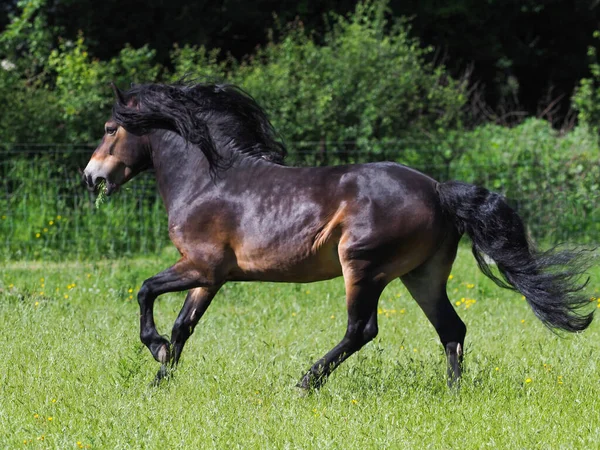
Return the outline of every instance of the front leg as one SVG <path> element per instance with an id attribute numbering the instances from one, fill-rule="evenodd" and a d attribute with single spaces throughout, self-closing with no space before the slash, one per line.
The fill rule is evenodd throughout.
<path id="1" fill-rule="evenodd" d="M 153 312 L 154 302 L 157 297 L 165 293 L 182 291 L 204 286 L 211 286 L 213 283 L 203 276 L 199 270 L 185 257 L 169 268 L 146 280 L 143 284 L 138 294 L 138 301 L 140 308 L 140 339 L 148 348 L 156 360 L 164 365 L 171 359 L 171 352 L 169 340 L 159 334 L 155 325 Z"/>

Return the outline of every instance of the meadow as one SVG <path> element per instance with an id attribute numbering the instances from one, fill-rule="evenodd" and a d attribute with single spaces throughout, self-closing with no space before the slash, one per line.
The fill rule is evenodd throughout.
<path id="1" fill-rule="evenodd" d="M 313 284 L 229 283 L 223 288 L 191 337 L 175 376 L 157 388 L 150 385 L 158 366 L 138 338 L 138 308 L 135 294 L 142 281 L 176 259 L 170 250 L 151 258 L 118 259 L 95 262 L 12 262 L 0 266 L 0 385 L 0 448 L 97 448 L 118 449 L 239 448 L 594 448 L 600 440 L 599 408 L 600 370 L 597 354 L 600 326 L 597 322 L 580 335 L 555 335 L 538 321 L 520 295 L 498 288 L 479 272 L 468 248 L 462 247 L 447 288 L 468 328 L 465 371 L 460 392 L 448 390 L 445 380 L 445 357 L 434 330 L 398 280 L 386 288 L 379 305 L 380 336 L 339 368 L 320 391 L 305 395 L 294 386 L 306 369 L 340 339 L 345 329 L 344 293 L 342 279 Z M 168 334 L 183 300 L 183 294 L 168 294 L 157 300 L 156 315 L 159 331 Z M 590 308 L 600 308 L 600 269 L 592 270 Z"/>

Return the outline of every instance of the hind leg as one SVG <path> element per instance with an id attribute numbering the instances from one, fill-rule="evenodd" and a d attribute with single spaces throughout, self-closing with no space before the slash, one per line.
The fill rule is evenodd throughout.
<path id="1" fill-rule="evenodd" d="M 198 288 L 190 290 L 187 296 L 183 306 L 173 326 L 171 338 L 172 347 L 171 364 L 175 367 L 178 363 L 184 346 L 187 340 L 193 333 L 194 329 L 205 312 L 221 286 L 215 286 L 210 288 Z"/>
<path id="2" fill-rule="evenodd" d="M 171 336 L 169 360 L 162 363 L 160 368 L 155 377 L 155 384 L 157 384 L 164 378 L 168 377 L 176 367 L 179 361 L 184 346 L 189 337 L 193 334 L 195 328 L 201 318 L 207 309 L 220 287 L 220 285 L 208 288 L 198 288 L 192 289 L 188 292 L 183 306 L 173 326 Z"/>
<path id="3" fill-rule="evenodd" d="M 446 353 L 448 366 L 447 373 L 449 387 L 457 386 L 462 372 L 463 351 L 466 332 L 466 327 L 456 312 L 449 299 L 446 292 L 446 285 L 456 253 L 457 247 L 457 240 L 450 240 L 431 258 L 418 268 L 400 278 L 436 330 Z"/>
<path id="4" fill-rule="evenodd" d="M 375 338 L 378 332 L 377 317 L 377 303 L 384 286 L 371 280 L 345 276 L 346 292 L 348 317 L 347 328 L 345 335 L 338 345 L 337 345 L 323 357 L 316 362 L 298 383 L 298 387 L 309 390 L 314 388 L 318 388 L 325 382 L 327 378 L 340 364 L 370 341 Z"/>

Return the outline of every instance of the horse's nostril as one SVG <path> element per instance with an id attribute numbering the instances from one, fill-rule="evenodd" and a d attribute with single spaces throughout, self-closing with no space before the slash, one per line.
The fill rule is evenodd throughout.
<path id="1" fill-rule="evenodd" d="M 83 173 L 83 180 L 86 185 L 87 185 L 88 189 L 93 189 L 94 187 L 94 181 L 92 175 L 88 173 L 84 172 Z"/>

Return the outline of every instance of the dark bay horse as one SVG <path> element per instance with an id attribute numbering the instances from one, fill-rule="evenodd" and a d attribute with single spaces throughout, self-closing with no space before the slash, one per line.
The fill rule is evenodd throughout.
<path id="1" fill-rule="evenodd" d="M 173 266 L 146 280 L 139 291 L 141 339 L 161 366 L 157 381 L 178 363 L 185 343 L 221 286 L 228 281 L 314 282 L 344 276 L 348 317 L 346 333 L 339 343 L 308 370 L 298 385 L 306 389 L 319 387 L 336 367 L 377 335 L 377 302 L 383 290 L 393 279 L 400 278 L 435 328 L 444 347 L 448 364 L 448 381 L 451 386 L 460 378 L 466 329 L 447 296 L 446 285 L 461 236 L 466 233 L 472 240 L 473 252 L 483 272 L 502 287 L 522 292 L 538 318 L 551 328 L 574 332 L 586 329 L 593 316 L 580 310 L 590 302 L 582 292 L 580 256 L 578 252 L 538 252 L 528 241 L 522 221 L 500 196 L 483 188 L 459 182 L 441 183 L 411 168 L 389 162 L 317 168 L 295 168 L 282 165 L 285 152 L 264 112 L 249 95 L 232 85 L 138 85 L 123 93 L 114 87 L 116 99 L 111 119 L 105 124 L 105 134 L 84 172 L 84 179 L 91 190 L 105 179 L 109 194 L 143 170 L 153 168 L 168 215 L 170 238 L 182 256 Z M 170 341 L 157 332 L 153 316 L 154 300 L 163 293 L 189 290 L 172 330 Z M 499 276 L 488 265 L 489 258 L 496 262 Z"/>

